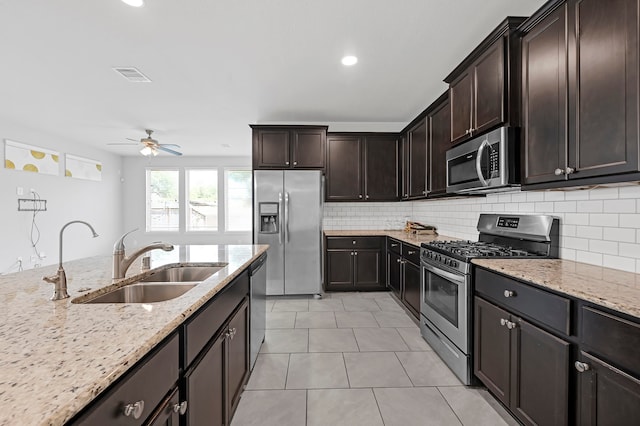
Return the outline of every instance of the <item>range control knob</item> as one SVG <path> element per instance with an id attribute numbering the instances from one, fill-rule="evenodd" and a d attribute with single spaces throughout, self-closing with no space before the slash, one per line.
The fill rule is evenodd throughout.
<path id="1" fill-rule="evenodd" d="M 459 266 L 458 265 L 458 262 L 454 260 L 451 260 L 450 265 L 450 266 L 455 267 Z"/>

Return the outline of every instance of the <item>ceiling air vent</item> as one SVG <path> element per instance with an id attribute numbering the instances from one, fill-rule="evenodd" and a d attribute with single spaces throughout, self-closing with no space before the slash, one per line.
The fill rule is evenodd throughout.
<path id="1" fill-rule="evenodd" d="M 114 70 L 126 79 L 131 82 L 139 83 L 144 82 L 151 82 L 151 80 L 143 74 L 137 69 L 133 67 L 115 67 Z"/>

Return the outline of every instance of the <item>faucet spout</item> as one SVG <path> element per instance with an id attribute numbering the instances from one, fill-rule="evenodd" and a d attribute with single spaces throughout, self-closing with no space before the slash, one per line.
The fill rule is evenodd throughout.
<path id="1" fill-rule="evenodd" d="M 140 248 L 132 253 L 130 256 L 126 256 L 124 242 L 124 237 L 137 229 L 135 229 L 123 235 L 114 245 L 113 258 L 113 280 L 124 278 L 127 270 L 136 259 L 143 254 L 151 250 L 160 249 L 166 251 L 170 251 L 174 249 L 173 245 L 168 243 L 156 242 Z"/>
<path id="2" fill-rule="evenodd" d="M 59 235 L 59 264 L 57 272 L 55 275 L 42 277 L 44 281 L 54 284 L 54 293 L 50 300 L 54 301 L 64 299 L 70 297 L 67 291 L 67 285 L 66 274 L 62 264 L 63 262 L 63 234 L 65 229 L 70 225 L 76 223 L 81 223 L 89 227 L 93 235 L 93 238 L 98 237 L 98 235 L 93 227 L 88 222 L 77 220 L 66 223 L 61 229 Z"/>

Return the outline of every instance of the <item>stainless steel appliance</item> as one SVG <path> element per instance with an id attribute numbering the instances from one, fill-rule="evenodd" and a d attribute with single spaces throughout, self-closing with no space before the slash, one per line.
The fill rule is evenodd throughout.
<path id="1" fill-rule="evenodd" d="M 447 151 L 446 156 L 446 171 L 447 193 L 467 193 L 471 192 L 480 193 L 494 192 L 506 190 L 519 186 L 519 154 L 516 129 L 509 127 L 502 127 L 463 143 Z"/>
<path id="2" fill-rule="evenodd" d="M 267 254 L 264 254 L 251 264 L 249 269 L 250 277 L 250 368 L 253 369 L 261 346 L 264 340 L 266 324 L 266 290 L 267 268 L 266 266 Z"/>
<path id="3" fill-rule="evenodd" d="M 422 335 L 461 381 L 466 385 L 472 384 L 472 328 L 471 303 L 473 291 L 471 268 L 471 259 L 481 257 L 525 258 L 554 258 L 558 256 L 559 222 L 557 218 L 540 215 L 507 215 L 481 214 L 478 223 L 479 241 L 443 241 L 421 244 L 421 317 L 420 326 Z"/>
<path id="4" fill-rule="evenodd" d="M 258 244 L 269 244 L 267 263 L 267 295 L 284 295 L 319 294 L 321 290 L 321 262 L 323 193 L 322 188 L 323 183 L 321 171 L 284 171 L 280 170 L 268 171 L 254 171 L 254 242 Z"/>

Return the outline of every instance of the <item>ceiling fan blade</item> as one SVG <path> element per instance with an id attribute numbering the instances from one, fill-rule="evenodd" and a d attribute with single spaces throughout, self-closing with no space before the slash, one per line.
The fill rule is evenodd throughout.
<path id="1" fill-rule="evenodd" d="M 180 148 L 180 145 L 174 144 L 158 144 L 157 146 L 169 147 Z"/>
<path id="2" fill-rule="evenodd" d="M 125 138 L 128 140 L 135 142 L 139 142 L 139 140 L 137 139 L 129 138 Z"/>
<path id="3" fill-rule="evenodd" d="M 156 145 L 156 149 L 169 153 L 175 155 L 180 156 L 183 154 L 181 153 L 173 150 L 165 147 L 166 146 L 160 145 Z"/>
<path id="4" fill-rule="evenodd" d="M 131 143 L 107 143 L 106 145 L 114 145 L 131 146 L 137 146 L 137 144 Z"/>

